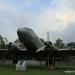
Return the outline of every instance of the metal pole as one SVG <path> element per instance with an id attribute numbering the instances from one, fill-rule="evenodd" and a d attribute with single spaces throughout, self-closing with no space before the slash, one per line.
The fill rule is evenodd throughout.
<path id="1" fill-rule="evenodd" d="M 50 40 L 50 36 L 48 31 L 47 33 L 47 42 L 51 41 Z"/>

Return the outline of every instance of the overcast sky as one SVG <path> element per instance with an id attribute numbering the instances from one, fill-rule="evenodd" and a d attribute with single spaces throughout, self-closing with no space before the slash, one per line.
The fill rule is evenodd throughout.
<path id="1" fill-rule="evenodd" d="M 46 41 L 46 33 L 49 32 L 50 32 L 50 39 L 53 43 L 57 38 L 60 38 L 64 40 L 64 42 L 75 42 L 75 0 L 0 0 L 0 34 L 4 37 L 8 37 L 6 38 L 10 41 L 13 41 L 18 38 L 17 35 L 17 29 L 21 27 L 28 27 L 33 29 L 38 36 L 44 38 Z"/>

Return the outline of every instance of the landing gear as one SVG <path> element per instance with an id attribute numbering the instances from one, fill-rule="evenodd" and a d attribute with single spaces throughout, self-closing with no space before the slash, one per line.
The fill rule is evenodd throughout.
<path id="1" fill-rule="evenodd" d="M 13 64 L 17 64 L 18 60 L 18 59 L 19 58 L 14 56 L 13 60 Z"/>
<path id="2" fill-rule="evenodd" d="M 52 58 L 48 58 L 46 61 L 46 67 L 50 69 L 53 69 L 55 66 L 55 62 L 53 58 L 51 57 Z"/>
<path id="3" fill-rule="evenodd" d="M 18 60 L 16 59 L 14 59 L 13 62 L 13 64 L 17 64 Z"/>

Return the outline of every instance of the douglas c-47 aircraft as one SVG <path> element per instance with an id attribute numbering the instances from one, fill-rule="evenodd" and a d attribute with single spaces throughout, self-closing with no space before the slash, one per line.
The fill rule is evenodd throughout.
<path id="1" fill-rule="evenodd" d="M 55 53 L 59 53 L 58 49 L 56 47 L 52 46 L 52 43 L 50 42 L 46 42 L 46 44 L 43 44 L 39 38 L 32 29 L 24 27 L 25 28 L 19 28 L 17 31 L 18 36 L 20 41 L 23 43 L 27 50 L 26 51 L 26 56 L 24 56 L 28 58 L 29 56 L 29 59 L 33 59 L 34 58 L 36 60 L 41 60 L 39 61 L 44 60 L 45 60 L 47 64 L 48 66 L 48 64 L 52 65 L 53 59 L 53 57 L 56 57 L 60 54 L 56 55 L 55 54 Z"/>
<path id="2" fill-rule="evenodd" d="M 55 61 L 65 60 L 69 60 L 67 59 L 71 56 L 75 56 L 75 50 L 69 49 L 64 49 L 66 50 L 63 49 L 61 50 L 53 46 L 51 42 L 49 41 L 44 44 L 42 43 L 40 39 L 35 33 L 32 29 L 24 27 L 25 28 L 19 28 L 17 31 L 18 36 L 20 41 L 26 48 L 26 50 L 19 49 L 19 48 L 11 43 L 9 43 L 8 48 L 8 50 L 3 51 L 5 50 L 0 51 L 0 59 L 4 58 L 7 59 L 11 59 L 9 60 L 13 59 L 13 63 L 17 62 L 19 60 L 33 60 L 34 59 L 40 61 L 46 61 L 46 66 L 47 66 L 51 65 L 50 66 L 54 65 L 55 67 Z"/>

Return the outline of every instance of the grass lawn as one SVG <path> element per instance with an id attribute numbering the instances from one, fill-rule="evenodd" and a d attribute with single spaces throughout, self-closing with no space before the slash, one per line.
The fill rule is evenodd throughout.
<path id="1" fill-rule="evenodd" d="M 65 70 L 69 70 L 66 68 L 67 69 L 61 68 L 59 68 L 51 70 L 46 69 L 42 68 L 32 67 L 28 67 L 26 72 L 16 72 L 15 67 L 8 66 L 0 65 L 0 75 L 75 75 L 75 71 L 74 73 L 64 73 Z M 73 68 L 73 70 L 74 70 L 74 69 Z"/>

